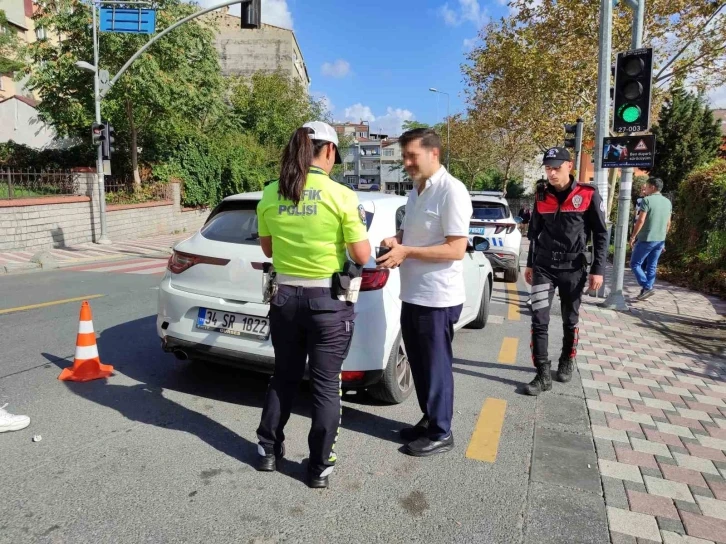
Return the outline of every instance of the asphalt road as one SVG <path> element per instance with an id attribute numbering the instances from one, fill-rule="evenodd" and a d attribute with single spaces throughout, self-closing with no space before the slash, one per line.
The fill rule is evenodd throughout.
<path id="1" fill-rule="evenodd" d="M 211 543 L 342 542 L 600 543 L 609 541 L 596 460 L 579 378 L 567 385 L 555 384 L 555 392 L 535 399 L 521 394 L 521 386 L 534 376 L 529 355 L 529 324 L 524 283 L 510 289 L 501 280 L 495 284 L 490 322 L 483 331 L 462 330 L 455 336 L 455 451 L 421 460 L 403 455 L 396 431 L 420 418 L 414 397 L 399 406 L 383 406 L 362 393 L 346 394 L 338 447 L 339 459 L 328 490 L 309 490 L 304 483 L 310 396 L 304 385 L 286 431 L 288 457 L 279 473 L 255 472 L 255 433 L 268 380 L 263 375 L 222 367 L 199 367 L 162 353 L 154 328 L 158 275 L 57 271 L 0 277 L 0 405 L 9 402 L 8 410 L 32 416 L 29 429 L 0 435 L 0 543 L 199 542 Z M 72 364 L 80 301 L 6 313 L 5 309 L 100 294 L 91 303 L 102 362 L 116 367 L 112 378 L 86 383 L 58 382 L 60 369 Z M 557 354 L 560 325 L 554 322 L 551 352 Z M 503 409 L 503 424 L 498 427 L 495 407 Z"/>

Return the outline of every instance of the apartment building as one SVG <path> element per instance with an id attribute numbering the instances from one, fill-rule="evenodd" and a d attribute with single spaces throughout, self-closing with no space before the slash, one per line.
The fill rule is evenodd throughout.
<path id="1" fill-rule="evenodd" d="M 0 74 L 0 143 L 11 141 L 38 149 L 56 145 L 56 134 L 50 127 L 41 122 L 38 118 L 36 107 L 38 103 L 37 99 L 25 86 L 26 78 L 16 82 L 14 73 Z M 32 0 L 0 0 L 0 10 L 5 12 L 8 25 L 2 32 L 16 32 L 19 43 L 31 43 L 45 38 L 45 31 L 41 28 L 35 28 L 32 18 L 34 9 Z"/>
<path id="2" fill-rule="evenodd" d="M 250 77 L 257 71 L 270 72 L 282 71 L 300 82 L 307 91 L 311 82 L 303 56 L 294 32 L 291 30 L 263 23 L 260 29 L 241 29 L 240 24 L 240 17 L 230 14 L 228 8 L 224 8 L 215 14 L 218 26 L 215 42 L 215 47 L 218 51 L 221 69 L 224 76 L 241 76 Z"/>
<path id="3" fill-rule="evenodd" d="M 341 150 L 344 166 L 343 181 L 359 190 L 366 191 L 381 191 L 382 144 L 385 140 L 385 135 L 371 133 L 369 125 L 363 121 L 359 123 L 340 123 L 332 125 L 341 138 L 345 137 L 351 141 L 350 145 L 346 148 Z"/>

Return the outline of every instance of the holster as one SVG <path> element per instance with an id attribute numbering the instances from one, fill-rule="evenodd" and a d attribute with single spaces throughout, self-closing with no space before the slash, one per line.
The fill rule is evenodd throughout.
<path id="1" fill-rule="evenodd" d="M 277 274 L 272 263 L 266 262 L 263 265 L 263 281 L 262 283 L 263 303 L 269 303 L 276 294 L 278 289 Z"/>
<path id="2" fill-rule="evenodd" d="M 362 273 L 363 267 L 356 264 L 350 261 L 346 261 L 342 272 L 337 272 L 333 274 L 331 287 L 333 296 L 339 300 L 347 302 L 351 305 L 357 301 L 362 281 Z"/>

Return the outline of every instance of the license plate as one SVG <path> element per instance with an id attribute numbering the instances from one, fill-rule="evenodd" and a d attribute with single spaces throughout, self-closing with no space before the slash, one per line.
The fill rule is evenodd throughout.
<path id="1" fill-rule="evenodd" d="M 470 227 L 469 232 L 471 234 L 484 234 L 485 228 L 483 227 Z"/>
<path id="2" fill-rule="evenodd" d="M 199 308 L 196 328 L 218 332 L 225 334 L 237 336 L 252 336 L 262 338 L 268 338 L 270 329 L 268 318 L 228 312 L 204 308 Z"/>

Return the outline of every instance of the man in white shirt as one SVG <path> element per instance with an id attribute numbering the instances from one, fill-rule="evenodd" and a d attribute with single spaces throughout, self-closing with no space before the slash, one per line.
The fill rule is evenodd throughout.
<path id="1" fill-rule="evenodd" d="M 440 162 L 441 144 L 439 136 L 432 129 L 414 129 L 403 134 L 399 140 L 403 154 L 404 168 L 416 185 L 409 194 L 404 222 L 396 236 L 383 240 L 380 245 L 391 250 L 377 259 L 380 267 L 400 269 L 402 310 L 401 315 L 402 333 L 423 418 L 413 427 L 403 429 L 400 434 L 406 442 L 405 452 L 414 456 L 426 456 L 450 451 L 454 445 L 451 423 L 453 412 L 452 340 L 454 335 L 454 325 L 459 319 L 465 299 L 465 292 L 462 261 L 466 253 L 472 208 L 471 198 L 464 184 L 449 174 Z"/>

